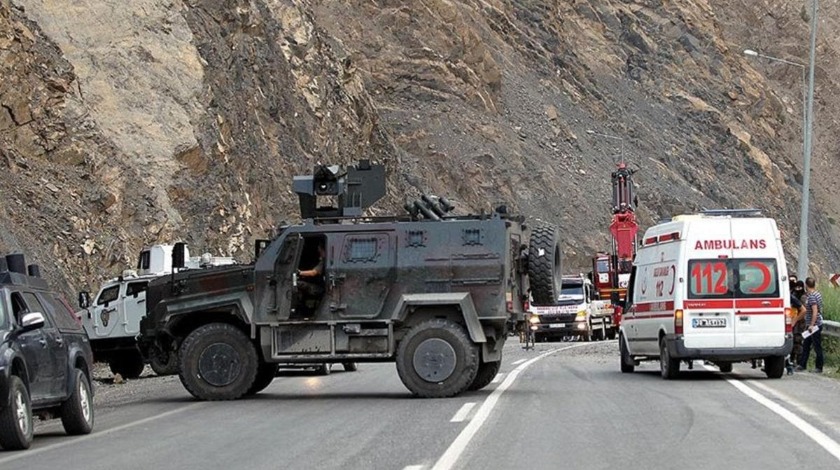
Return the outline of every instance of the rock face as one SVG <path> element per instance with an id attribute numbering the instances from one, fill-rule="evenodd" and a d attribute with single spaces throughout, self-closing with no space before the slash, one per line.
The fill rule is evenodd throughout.
<path id="1" fill-rule="evenodd" d="M 88 287 L 132 264 L 141 245 L 184 238 L 195 248 L 248 259 L 253 239 L 265 236 L 278 222 L 297 219 L 291 175 L 309 173 L 314 163 L 351 162 L 363 157 L 387 162 L 390 195 L 375 213 L 391 213 L 420 191 L 450 196 L 462 212 L 476 212 L 504 202 L 529 216 L 558 223 L 566 235 L 568 265 L 584 268 L 587 256 L 608 246 L 609 174 L 620 157 L 637 167 L 642 227 L 677 213 L 719 207 L 760 207 L 780 221 L 792 267 L 797 255 L 801 172 L 799 71 L 751 61 L 740 54 L 745 45 L 784 57 L 806 57 L 807 27 L 793 1 L 737 2 L 730 0 L 645 1 L 465 0 L 370 1 L 184 0 L 0 0 L 0 161 L 6 168 L 0 175 L 0 250 L 24 250 L 68 293 Z M 840 268 L 837 227 L 840 205 L 828 189 L 838 175 L 834 117 L 840 110 L 830 69 L 819 69 L 811 253 L 814 272 Z M 821 53 L 832 57 L 840 47 L 829 21 L 821 31 Z M 780 37 L 788 37 L 800 47 L 775 52 Z"/>

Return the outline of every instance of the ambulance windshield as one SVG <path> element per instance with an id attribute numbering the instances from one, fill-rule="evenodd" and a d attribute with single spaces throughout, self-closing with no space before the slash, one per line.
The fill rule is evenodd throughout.
<path id="1" fill-rule="evenodd" d="M 745 298 L 776 297 L 780 296 L 776 259 L 707 259 L 689 261 L 689 298 Z"/>

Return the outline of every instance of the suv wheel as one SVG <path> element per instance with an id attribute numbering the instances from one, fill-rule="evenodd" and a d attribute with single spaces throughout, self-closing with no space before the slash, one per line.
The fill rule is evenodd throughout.
<path id="1" fill-rule="evenodd" d="M 62 424 L 67 434 L 74 435 L 89 434 L 93 428 L 94 420 L 94 413 L 90 383 L 87 376 L 83 371 L 76 368 L 74 388 L 70 396 L 61 406 L 60 413 Z"/>
<path id="2" fill-rule="evenodd" d="M 475 378 L 468 388 L 471 391 L 479 390 L 489 385 L 496 376 L 501 366 L 501 360 L 498 361 L 482 363 L 479 367 Z"/>
<path id="3" fill-rule="evenodd" d="M 532 229 L 528 250 L 528 272 L 532 296 L 534 305 L 553 305 L 558 297 L 561 289 L 562 272 L 561 259 L 562 252 L 556 227 L 548 225 L 543 225 Z"/>
<path id="4" fill-rule="evenodd" d="M 180 349 L 179 377 L 186 390 L 197 398 L 204 400 L 230 400 L 239 398 L 252 388 L 257 374 L 257 352 L 248 337 L 240 330 L 232 325 L 224 323 L 212 323 L 197 328 L 187 336 Z"/>
<path id="5" fill-rule="evenodd" d="M 0 447 L 6 450 L 17 450 L 29 448 L 33 437 L 33 425 L 31 405 L 29 393 L 23 382 L 19 377 L 12 375 L 9 382 L 8 402 L 3 404 L 0 408 Z"/>
<path id="6" fill-rule="evenodd" d="M 113 374 L 119 374 L 126 379 L 136 379 L 141 375 L 145 366 L 143 359 L 139 352 L 140 351 L 125 351 L 114 356 L 109 362 L 110 369 Z"/>
<path id="7" fill-rule="evenodd" d="M 669 380 L 677 378 L 680 370 L 680 359 L 672 359 L 664 338 L 660 339 L 660 370 L 662 378 Z"/>
<path id="8" fill-rule="evenodd" d="M 444 319 L 432 319 L 419 324 L 410 329 L 399 345 L 397 352 L 396 363 L 398 374 L 405 386 L 415 395 L 427 398 L 451 397 L 463 392 L 474 382 L 479 366 L 478 347 L 472 343 L 462 327 L 451 321 Z"/>

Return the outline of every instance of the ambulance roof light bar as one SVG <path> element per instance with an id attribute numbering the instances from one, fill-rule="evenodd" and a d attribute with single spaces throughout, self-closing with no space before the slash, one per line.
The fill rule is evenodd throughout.
<path id="1" fill-rule="evenodd" d="M 751 208 L 747 209 L 724 209 L 704 210 L 700 213 L 705 216 L 719 216 L 742 217 L 763 217 L 761 210 L 756 208 Z"/>

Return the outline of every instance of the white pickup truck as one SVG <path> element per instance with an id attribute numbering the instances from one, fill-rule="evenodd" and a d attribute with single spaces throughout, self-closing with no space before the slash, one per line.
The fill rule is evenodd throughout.
<path id="1" fill-rule="evenodd" d="M 612 321 L 612 311 L 609 307 L 609 301 L 598 300 L 598 295 L 591 281 L 586 276 L 564 276 L 562 282 L 562 289 L 554 305 L 546 306 L 530 306 L 530 312 L 540 318 L 535 333 L 536 341 L 544 341 L 552 339 L 564 339 L 579 338 L 585 341 L 611 339 L 615 339 L 616 331 Z"/>
<path id="2" fill-rule="evenodd" d="M 95 360 L 99 362 L 107 362 L 114 375 L 118 373 L 125 378 L 137 378 L 142 373 L 145 363 L 137 347 L 135 338 L 139 332 L 140 319 L 146 315 L 146 292 L 149 281 L 172 272 L 172 253 L 173 245 L 155 245 L 141 250 L 136 270 L 124 270 L 122 275 L 104 282 L 95 297 L 91 299 L 89 292 L 79 292 L 79 306 L 83 309 L 75 314 L 80 319 L 89 338 Z M 185 269 L 198 269 L 203 267 L 235 264 L 233 258 L 225 257 L 215 257 L 207 254 L 197 257 L 190 257 L 187 250 L 185 254 L 186 265 Z M 167 358 L 153 358 L 150 364 L 155 373 L 162 375 L 174 373 L 174 362 Z"/>

